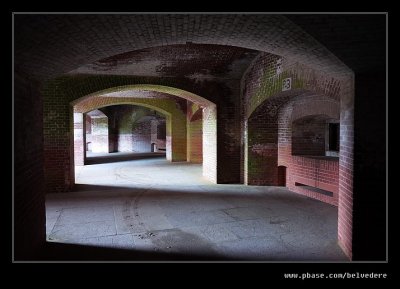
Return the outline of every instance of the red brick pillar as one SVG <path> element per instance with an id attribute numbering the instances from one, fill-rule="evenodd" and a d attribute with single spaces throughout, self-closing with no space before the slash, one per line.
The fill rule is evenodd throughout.
<path id="1" fill-rule="evenodd" d="M 198 108 L 193 114 L 188 114 L 187 123 L 187 161 L 193 163 L 202 163 L 203 159 L 203 152 L 202 135 L 203 131 L 202 126 L 203 125 L 202 120 L 202 109 Z"/>
<path id="2" fill-rule="evenodd" d="M 86 153 L 85 146 L 85 124 L 84 120 L 83 113 L 74 113 L 74 164 L 77 166 L 83 166 Z"/>
<path id="3" fill-rule="evenodd" d="M 105 117 L 92 117 L 92 151 L 95 152 L 99 152 L 108 153 L 109 151 L 109 140 L 108 121 L 108 117 L 104 116 Z"/>
<path id="4" fill-rule="evenodd" d="M 276 114 L 271 115 L 265 112 L 261 109 L 256 112 L 248 119 L 247 126 L 246 147 L 247 152 L 246 157 L 245 171 L 247 172 L 247 176 L 245 176 L 245 184 L 252 185 L 274 186 L 278 185 L 278 133 L 277 118 Z"/>
<path id="5" fill-rule="evenodd" d="M 340 125 L 340 143 L 339 166 L 339 189 L 338 212 L 338 242 L 341 247 L 347 256 L 351 259 L 353 258 L 353 254 L 352 250 L 353 244 L 353 169 L 354 143 L 354 79 L 349 79 L 345 85 L 342 93 L 341 100 Z"/>
<path id="6" fill-rule="evenodd" d="M 217 182 L 217 111 L 216 106 L 210 106 L 203 109 L 203 136 L 202 140 L 203 152 L 203 176 L 209 180 L 215 183 Z"/>

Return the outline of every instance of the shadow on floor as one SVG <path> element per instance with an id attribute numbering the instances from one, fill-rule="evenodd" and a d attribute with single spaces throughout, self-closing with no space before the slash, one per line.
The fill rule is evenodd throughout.
<path id="1" fill-rule="evenodd" d="M 121 162 L 135 160 L 143 159 L 156 158 L 165 158 L 166 153 L 153 152 L 155 153 L 142 153 L 120 154 L 114 154 L 110 153 L 109 155 L 105 155 L 95 156 L 86 157 L 85 161 L 85 165 L 89 165 L 107 163 Z"/>
<path id="2" fill-rule="evenodd" d="M 310 259 L 306 257 L 297 255 L 281 257 L 272 254 L 263 258 L 238 257 L 234 258 L 217 254 L 205 254 L 171 253 L 151 251 L 100 247 L 77 244 L 73 244 L 46 242 L 44 249 L 38 258 L 34 259 L 38 261 L 58 261 L 62 262 L 67 261 L 101 261 L 105 262 L 109 261 L 152 262 L 160 261 L 175 262 L 183 261 L 202 262 L 214 262 L 218 261 L 223 262 L 290 262 L 310 262 L 321 261 L 318 259 Z M 340 263 L 347 262 L 350 260 L 321 260 L 327 263 Z"/>
<path id="3" fill-rule="evenodd" d="M 83 245 L 69 244 L 46 242 L 41 261 L 234 261 L 225 257 L 210 255 L 169 253 L 145 251 L 132 250 L 112 248 L 99 247 Z"/>

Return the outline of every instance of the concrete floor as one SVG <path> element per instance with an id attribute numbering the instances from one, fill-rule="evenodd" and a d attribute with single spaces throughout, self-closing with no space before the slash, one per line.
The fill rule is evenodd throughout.
<path id="1" fill-rule="evenodd" d="M 337 208 L 333 206 L 296 194 L 282 187 L 266 187 L 235 185 L 214 185 L 201 177 L 201 165 L 185 163 L 171 163 L 159 156 L 143 159 L 126 160 L 127 155 L 114 153 L 107 163 L 76 167 L 77 192 L 46 195 L 47 241 L 55 242 L 140 250 L 146 251 L 191 254 L 202 254 L 237 260 L 279 260 L 294 261 L 299 260 L 348 261 L 337 244 Z"/>

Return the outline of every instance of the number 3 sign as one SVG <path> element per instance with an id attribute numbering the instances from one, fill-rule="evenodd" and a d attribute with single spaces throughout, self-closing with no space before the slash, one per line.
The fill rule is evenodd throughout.
<path id="1" fill-rule="evenodd" d="M 291 78 L 285 78 L 287 79 L 283 79 L 282 87 L 282 91 L 292 90 L 291 89 L 291 82 L 292 82 Z"/>

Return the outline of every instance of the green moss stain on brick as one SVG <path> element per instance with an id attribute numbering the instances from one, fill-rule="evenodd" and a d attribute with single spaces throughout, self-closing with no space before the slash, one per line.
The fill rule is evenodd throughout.
<path id="1" fill-rule="evenodd" d="M 119 125 L 118 130 L 119 128 L 119 134 L 129 134 L 137 127 L 138 123 L 139 120 L 143 117 L 150 114 L 152 112 L 148 109 L 143 107 L 137 106 L 132 106 L 130 110 L 123 114 L 121 118 L 118 119 Z"/>
<path id="2" fill-rule="evenodd" d="M 254 112 L 257 107 L 270 97 L 282 92 L 282 88 L 283 80 L 287 78 L 292 78 L 292 90 L 296 89 L 300 89 L 305 87 L 305 80 L 298 75 L 292 71 L 283 71 L 280 75 L 276 75 L 275 70 L 271 67 L 266 67 L 260 81 L 260 85 L 259 86 L 253 95 L 249 97 L 248 105 L 247 110 L 247 118 Z"/>
<path id="3" fill-rule="evenodd" d="M 261 179 L 265 178 L 265 173 L 263 169 L 266 165 L 267 167 L 266 161 L 266 157 L 262 158 L 258 155 L 253 153 L 249 153 L 248 158 L 248 172 L 251 179 Z"/>

